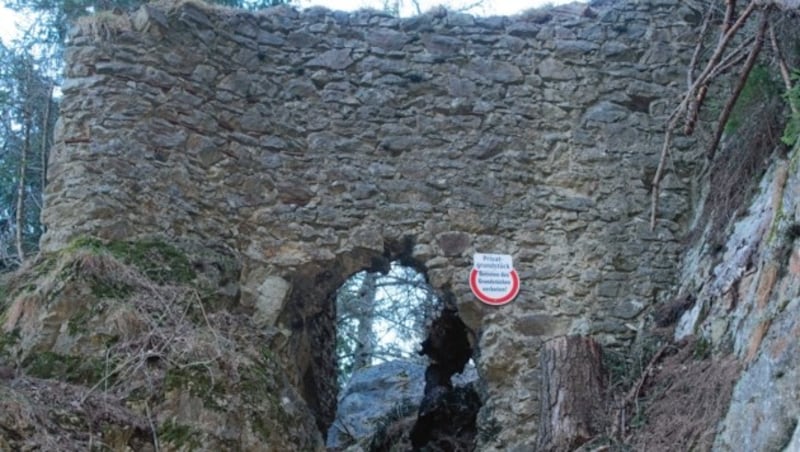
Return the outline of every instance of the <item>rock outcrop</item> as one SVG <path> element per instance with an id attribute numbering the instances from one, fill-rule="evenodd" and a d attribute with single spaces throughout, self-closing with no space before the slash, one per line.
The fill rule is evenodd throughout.
<path id="1" fill-rule="evenodd" d="M 800 441 L 800 347 L 800 298 L 800 245 L 797 241 L 800 218 L 800 175 L 796 169 L 800 158 L 800 147 L 796 147 L 787 156 L 774 158 L 760 183 L 757 193 L 742 217 L 735 223 L 722 249 L 711 249 L 706 241 L 701 241 L 689 252 L 683 265 L 685 278 L 680 290 L 696 299 L 691 309 L 682 316 L 676 332 L 677 337 L 700 334 L 716 352 L 730 353 L 745 366 L 734 388 L 729 408 L 722 422 L 714 447 L 719 450 L 795 450 Z"/>
<path id="2" fill-rule="evenodd" d="M 418 363 L 399 361 L 394 361 L 356 370 L 339 396 L 337 415 L 328 432 L 326 446 L 335 450 L 340 450 L 357 443 L 367 445 L 371 442 L 379 428 L 384 427 L 392 420 L 413 416 L 422 397 L 424 384 L 424 367 Z"/>
<path id="3" fill-rule="evenodd" d="M 236 295 L 228 292 L 230 281 L 238 269 L 234 259 L 217 250 L 195 248 L 193 253 L 159 241 L 102 243 L 93 239 L 81 239 L 56 253 L 44 256 L 2 284 L 7 298 L 0 300 L 0 368 L 12 368 L 15 372 L 0 380 L 0 450 L 84 451 L 100 446 L 113 450 L 162 451 L 193 450 L 321 450 L 324 442 L 311 413 L 287 375 L 286 336 L 280 330 L 258 327 L 250 317 L 231 307 Z"/>

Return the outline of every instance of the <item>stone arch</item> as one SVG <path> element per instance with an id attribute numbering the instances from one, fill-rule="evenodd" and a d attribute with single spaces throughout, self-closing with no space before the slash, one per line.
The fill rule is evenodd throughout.
<path id="1" fill-rule="evenodd" d="M 330 260 L 308 262 L 297 267 L 288 278 L 291 289 L 286 301 L 277 318 L 278 325 L 290 331 L 289 352 L 295 366 L 295 385 L 315 415 L 318 427 L 325 433 L 333 420 L 336 411 L 337 383 L 335 352 L 336 330 L 335 292 L 351 275 L 363 271 L 387 273 L 391 262 L 396 261 L 413 268 L 425 275 L 426 271 L 424 264 L 412 256 L 414 241 L 412 236 L 406 236 L 385 240 L 381 251 L 375 248 L 357 247 L 340 253 Z"/>

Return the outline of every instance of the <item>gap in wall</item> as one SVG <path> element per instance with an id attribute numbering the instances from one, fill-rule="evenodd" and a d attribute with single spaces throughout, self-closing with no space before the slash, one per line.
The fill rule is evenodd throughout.
<path id="1" fill-rule="evenodd" d="M 346 384 L 353 372 L 361 368 L 396 360 L 420 363 L 425 363 L 425 359 L 418 352 L 425 335 L 426 322 L 439 311 L 441 302 L 432 287 L 427 284 L 424 274 L 412 268 L 395 261 L 391 263 L 388 273 L 361 271 L 351 276 L 336 292 L 337 332 L 336 348 L 337 366 L 337 381 L 341 390 Z"/>
<path id="2" fill-rule="evenodd" d="M 335 293 L 337 338 L 336 343 L 337 381 L 339 390 L 336 416 L 327 436 L 328 450 L 340 450 L 358 443 L 366 451 L 391 450 L 405 450 L 427 444 L 437 445 L 445 435 L 448 441 L 459 440 L 465 446 L 471 446 L 476 432 L 475 419 L 481 404 L 475 385 L 477 374 L 472 359 L 467 330 L 453 308 L 446 307 L 426 280 L 425 272 L 395 261 L 381 272 L 361 271 L 349 277 Z M 445 370 L 452 355 L 460 356 L 463 372 L 451 379 L 452 371 Z"/>

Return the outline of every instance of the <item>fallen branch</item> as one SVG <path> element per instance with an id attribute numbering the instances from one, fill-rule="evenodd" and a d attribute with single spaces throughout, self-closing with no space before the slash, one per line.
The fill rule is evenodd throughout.
<path id="1" fill-rule="evenodd" d="M 619 439 L 623 439 L 623 435 L 625 431 L 626 417 L 627 407 L 634 404 L 640 393 L 645 382 L 650 376 L 656 364 L 671 345 L 667 344 L 661 347 L 653 356 L 643 370 L 636 383 L 631 388 L 623 399 L 621 404 L 615 417 L 616 424 L 612 430 L 618 437 Z"/>
<path id="2" fill-rule="evenodd" d="M 665 138 L 662 147 L 658 166 L 654 175 L 651 186 L 651 205 L 650 226 L 651 230 L 655 229 L 658 207 L 658 200 L 660 192 L 660 183 L 664 176 L 666 163 L 675 130 L 680 117 L 685 117 L 687 121 L 685 129 L 688 135 L 693 132 L 698 112 L 702 105 L 705 98 L 708 85 L 714 78 L 739 60 L 741 45 L 724 59 L 725 51 L 734 35 L 747 21 L 757 6 L 757 0 L 752 0 L 734 22 L 736 0 L 727 0 L 723 29 L 715 49 L 702 72 L 694 79 L 693 75 L 695 66 L 702 50 L 702 43 L 707 26 L 704 22 L 699 38 L 699 42 L 695 49 L 687 76 L 687 85 L 689 86 L 680 103 L 671 114 L 666 127 Z M 709 22 L 712 14 L 710 9 L 706 15 Z M 761 43 L 753 45 L 760 51 Z M 763 42 L 763 33 L 760 39 L 755 40 Z M 708 7 L 713 9 L 713 4 Z"/>
<path id="3" fill-rule="evenodd" d="M 707 150 L 707 156 L 708 160 L 712 160 L 714 156 L 725 127 L 729 119 L 733 109 L 746 83 L 750 73 L 763 46 L 764 37 L 768 26 L 768 15 L 765 11 L 762 15 L 757 35 L 753 45 L 745 63 L 733 92 L 729 98 L 721 113 L 717 122 L 715 132 L 711 142 Z"/>
<path id="4" fill-rule="evenodd" d="M 658 362 L 669 347 L 669 344 L 666 344 L 659 348 L 659 349 L 653 356 L 645 367 L 636 383 L 628 393 L 623 401 L 623 405 L 631 404 L 638 396 L 644 384 L 651 374 L 656 363 Z"/>
<path id="5" fill-rule="evenodd" d="M 154 424 L 152 414 L 146 399 L 145 400 L 145 411 L 147 418 L 152 434 L 153 443 L 155 452 L 160 452 L 160 444 L 158 438 L 157 430 Z"/>
<path id="6" fill-rule="evenodd" d="M 692 56 L 687 73 L 687 89 L 691 90 L 694 83 L 694 71 L 696 70 L 700 54 L 704 48 L 703 43 L 713 15 L 714 5 L 712 1 L 707 9 L 701 29 L 698 37 L 698 41 Z M 693 98 L 689 105 L 686 122 L 685 132 L 688 136 L 692 134 L 697 120 L 699 107 L 703 100 L 707 91 L 706 86 L 702 86 L 698 95 Z"/>

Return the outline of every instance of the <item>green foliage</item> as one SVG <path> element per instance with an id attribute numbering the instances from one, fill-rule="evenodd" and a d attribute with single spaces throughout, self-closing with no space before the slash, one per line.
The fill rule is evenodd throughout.
<path id="1" fill-rule="evenodd" d="M 10 332 L 6 333 L 0 333 L 0 360 L 13 358 L 13 348 L 16 346 L 20 339 L 20 334 L 19 329 L 15 329 Z"/>
<path id="2" fill-rule="evenodd" d="M 143 0 L 6 0 L 2 5 L 34 19 L 30 29 L 20 31 L 22 36 L 9 47 L 0 42 L 0 271 L 18 266 L 23 259 L 18 250 L 15 231 L 21 231 L 20 247 L 24 256 L 32 255 L 38 248 L 39 238 L 44 231 L 40 221 L 48 158 L 55 124 L 58 117 L 58 99 L 53 96 L 54 88 L 60 84 L 63 62 L 64 46 L 70 24 L 85 16 L 107 17 L 112 12 L 131 11 L 147 2 Z M 255 10 L 290 2 L 292 0 L 218 0 L 210 3 Z M 20 210 L 20 222 L 15 214 Z M 18 198 L 23 198 L 21 203 L 17 203 Z"/>
<path id="3" fill-rule="evenodd" d="M 89 309 L 81 309 L 68 320 L 67 327 L 67 331 L 70 335 L 75 336 L 84 333 L 88 332 L 85 327 L 87 323 L 92 317 L 94 313 Z"/>
<path id="4" fill-rule="evenodd" d="M 113 369 L 114 363 L 107 364 L 103 360 L 81 356 L 67 356 L 47 351 L 30 355 L 23 361 L 22 365 L 29 375 L 45 379 L 58 379 L 77 384 L 92 385 L 100 381 L 105 377 L 107 369 Z"/>
<path id="5" fill-rule="evenodd" d="M 5 303 L 9 298 L 9 289 L 2 279 L 0 279 L 0 312 L 4 311 L 6 307 Z"/>
<path id="6" fill-rule="evenodd" d="M 106 243 L 99 239 L 91 237 L 80 237 L 71 242 L 65 251 L 72 251 L 78 249 L 90 250 L 96 253 L 107 252 L 127 264 L 137 268 L 150 279 L 160 284 L 169 282 L 180 283 L 189 283 L 197 276 L 188 258 L 177 248 L 167 243 L 156 240 L 146 240 L 130 242 L 122 241 L 113 241 Z M 111 296 L 124 295 L 131 288 L 115 283 L 98 283 L 98 287 L 93 287 L 93 291 L 97 290 L 99 295 L 107 295 Z"/>
<path id="7" fill-rule="evenodd" d="M 94 302 L 88 307 L 79 308 L 69 319 L 67 323 L 67 333 L 74 336 L 90 334 L 93 345 L 102 343 L 109 347 L 120 340 L 119 334 L 106 334 L 95 331 L 93 332 L 88 329 L 91 324 L 97 324 L 97 319 L 108 307 L 105 301 Z M 117 303 L 117 298 L 113 302 Z"/>
<path id="8" fill-rule="evenodd" d="M 795 70 L 792 75 L 793 85 L 792 89 L 785 94 L 785 97 L 791 108 L 791 112 L 781 139 L 783 143 L 789 146 L 794 146 L 800 137 L 800 70 Z"/>
<path id="9" fill-rule="evenodd" d="M 192 281 L 196 276 L 187 257 L 175 247 L 169 244 L 158 241 L 124 242 L 116 241 L 109 243 L 108 248 L 112 255 L 121 259 L 126 263 L 136 267 L 152 280 L 159 283 L 170 282 L 186 283 Z"/>
<path id="10" fill-rule="evenodd" d="M 202 365 L 189 365 L 181 367 L 173 367 L 167 370 L 164 382 L 166 390 L 187 390 L 192 394 L 202 399 L 206 407 L 217 410 L 223 410 L 223 408 L 218 402 L 214 395 L 225 394 L 225 388 L 221 381 L 215 379 L 210 368 Z"/>
<path id="11" fill-rule="evenodd" d="M 488 444 L 494 441 L 503 429 L 501 424 L 499 422 L 495 417 L 489 417 L 486 421 L 479 424 L 478 429 L 477 437 L 479 442 Z"/>
<path id="12" fill-rule="evenodd" d="M 627 349 L 605 349 L 603 355 L 603 365 L 608 373 L 611 388 L 626 390 L 632 386 L 639 378 L 647 365 L 654 355 L 661 347 L 664 338 L 654 335 L 652 336 L 645 336 L 634 343 Z"/>
<path id="13" fill-rule="evenodd" d="M 698 360 L 702 360 L 706 359 L 711 356 L 712 348 L 711 341 L 704 337 L 699 337 L 693 345 L 692 355 L 694 359 Z"/>
<path id="14" fill-rule="evenodd" d="M 161 443 L 169 444 L 180 450 L 195 450 L 201 447 L 201 443 L 199 437 L 188 425 L 180 424 L 172 419 L 170 419 L 160 425 L 157 431 L 158 438 Z M 189 446 L 184 448 L 183 446 Z"/>
<path id="15" fill-rule="evenodd" d="M 115 280 L 95 279 L 92 281 L 91 288 L 92 294 L 99 299 L 104 298 L 123 299 L 133 293 L 134 289 L 133 287 L 129 285 Z"/>
<path id="16" fill-rule="evenodd" d="M 629 427 L 633 429 L 638 429 L 644 427 L 647 423 L 647 419 L 644 408 L 637 404 L 635 407 L 635 410 L 629 422 Z"/>
<path id="17" fill-rule="evenodd" d="M 729 134 L 739 130 L 740 127 L 747 122 L 752 110 L 752 107 L 759 103 L 764 102 L 774 97 L 779 96 L 781 90 L 779 81 L 775 77 L 769 67 L 764 65 L 755 65 L 752 69 L 736 103 L 733 108 L 729 119 L 725 127 L 725 132 Z"/>
<path id="18" fill-rule="evenodd" d="M 30 48 L 22 47 L 8 48 L 0 42 L 0 270 L 17 265 L 21 259 L 17 252 L 16 232 L 21 231 L 21 244 L 24 254 L 30 254 L 37 249 L 42 229 L 40 221 L 40 210 L 42 203 L 42 193 L 52 132 L 57 116 L 57 104 L 52 98 L 53 81 L 42 69 L 42 56 L 34 56 Z M 21 222 L 17 221 L 18 209 Z"/>

